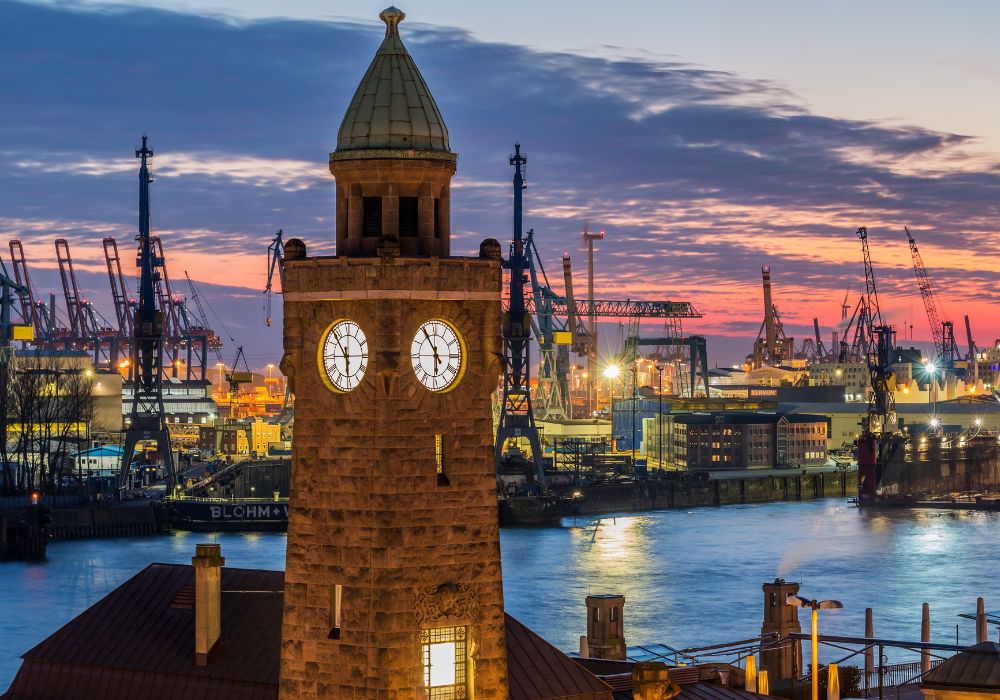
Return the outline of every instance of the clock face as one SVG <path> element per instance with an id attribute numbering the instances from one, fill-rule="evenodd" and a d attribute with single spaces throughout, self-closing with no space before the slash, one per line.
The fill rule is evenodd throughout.
<path id="1" fill-rule="evenodd" d="M 464 344 L 457 330 L 444 320 L 434 319 L 423 323 L 418 329 L 411 344 L 411 360 L 416 377 L 425 387 L 435 392 L 444 392 L 453 387 L 461 377 L 464 369 Z"/>
<path id="2" fill-rule="evenodd" d="M 319 346 L 319 364 L 327 380 L 327 386 L 337 392 L 349 392 L 359 385 L 365 373 L 368 362 L 368 349 L 366 336 L 357 323 L 349 320 L 340 320 L 331 325 Z"/>

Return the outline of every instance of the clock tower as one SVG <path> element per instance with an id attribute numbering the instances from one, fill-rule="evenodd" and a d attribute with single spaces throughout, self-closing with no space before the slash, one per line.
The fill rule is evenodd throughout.
<path id="1" fill-rule="evenodd" d="M 392 6 L 380 14 L 386 25 L 385 37 L 348 107 L 329 166 L 336 179 L 336 257 L 310 257 L 302 241 L 288 241 L 284 262 L 284 357 L 281 363 L 297 398 L 281 649 L 280 699 L 337 698 L 392 700 L 506 699 L 508 692 L 490 395 L 500 374 L 500 293 L 502 280 L 500 246 L 495 240 L 483 241 L 478 258 L 450 257 L 450 181 L 457 165 L 440 112 L 397 32 L 405 14 Z"/>

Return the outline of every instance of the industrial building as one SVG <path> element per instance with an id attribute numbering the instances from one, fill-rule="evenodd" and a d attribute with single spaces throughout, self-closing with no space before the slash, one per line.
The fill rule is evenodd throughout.
<path id="1" fill-rule="evenodd" d="M 740 412 L 714 412 L 709 413 L 667 414 L 646 421 L 646 455 L 649 463 L 667 469 L 690 470 L 732 470 L 783 467 L 808 468 L 826 465 L 828 421 L 826 416 L 802 413 Z"/>

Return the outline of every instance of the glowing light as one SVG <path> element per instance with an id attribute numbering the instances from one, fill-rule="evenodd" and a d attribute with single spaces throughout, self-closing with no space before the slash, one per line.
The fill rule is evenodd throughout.
<path id="1" fill-rule="evenodd" d="M 93 372 L 91 369 L 87 369 L 86 371 L 85 369 L 84 375 L 89 378 L 93 376 Z"/>
<path id="2" fill-rule="evenodd" d="M 974 422 L 976 426 L 981 426 L 982 424 L 982 419 L 980 418 L 976 418 Z"/>
<path id="3" fill-rule="evenodd" d="M 927 362 L 926 367 L 927 371 L 932 374 L 936 372 L 937 368 L 936 364 L 932 362 Z"/>
<path id="4" fill-rule="evenodd" d="M 932 428 L 936 428 L 939 426 L 939 422 L 937 418 L 932 418 L 929 423 Z"/>
<path id="5" fill-rule="evenodd" d="M 621 369 L 618 365 L 610 365 L 605 368 L 604 373 L 605 378 L 612 379 L 616 378 L 620 375 Z"/>
<path id="6" fill-rule="evenodd" d="M 455 641 L 429 644 L 429 665 L 430 687 L 436 687 L 453 685 L 455 681 L 455 662 L 456 646 Z"/>

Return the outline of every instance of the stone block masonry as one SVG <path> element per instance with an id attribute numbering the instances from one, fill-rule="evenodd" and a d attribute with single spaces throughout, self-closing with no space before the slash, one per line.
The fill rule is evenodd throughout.
<path id="1" fill-rule="evenodd" d="M 507 697 L 503 606 L 490 399 L 501 369 L 499 340 L 501 271 L 499 260 L 443 258 L 343 258 L 288 259 L 285 266 L 285 358 L 282 365 L 296 393 L 296 437 L 293 457 L 281 671 L 281 698 L 390 698 L 404 700 L 425 698 L 421 629 L 451 626 L 467 628 L 469 674 L 477 699 Z M 434 318 L 446 319 L 463 337 L 467 354 L 463 378 L 447 393 L 433 393 L 419 383 L 411 367 L 410 345 L 421 323 Z M 356 321 L 368 339 L 369 364 L 358 388 L 348 393 L 333 393 L 321 380 L 317 349 L 328 326 L 341 318 Z M 436 435 L 442 435 L 447 486 L 437 476 Z M 338 630 L 332 630 L 334 590 L 342 586 Z"/>

